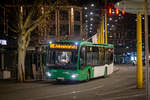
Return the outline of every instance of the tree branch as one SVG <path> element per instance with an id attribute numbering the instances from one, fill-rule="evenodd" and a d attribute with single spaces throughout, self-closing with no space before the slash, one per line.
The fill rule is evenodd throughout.
<path id="1" fill-rule="evenodd" d="M 25 21 L 25 23 L 23 27 L 24 27 L 24 29 L 28 26 L 30 25 L 31 19 L 33 12 L 33 10 L 32 10 L 27 17 Z"/>
<path id="2" fill-rule="evenodd" d="M 16 31 L 18 30 L 11 27 L 12 26 L 7 25 L 9 29 L 15 33 L 18 33 L 20 31 Z"/>
<path id="3" fill-rule="evenodd" d="M 32 34 L 28 33 L 26 41 L 25 48 L 27 48 L 30 42 L 30 35 Z"/>
<path id="4" fill-rule="evenodd" d="M 45 14 L 43 14 L 35 21 L 30 25 L 28 25 L 30 26 L 24 29 L 27 29 L 27 33 L 33 31 L 42 21 L 43 19 L 44 21 L 44 18 L 48 17 L 51 11 L 52 11 L 56 8 L 58 4 L 61 0 L 57 0 L 55 3 L 47 7 L 48 8 L 50 8 L 45 12 L 43 13 Z M 29 18 L 31 17 L 30 15 Z M 29 20 L 29 19 L 28 18 L 28 20 Z M 29 28 L 29 29 L 28 30 L 28 28 Z"/>
<path id="5" fill-rule="evenodd" d="M 19 13 L 20 11 L 19 16 L 19 26 L 20 30 L 24 30 L 23 27 L 23 8 L 20 7 Z M 21 33 L 22 33 L 22 32 L 21 31 Z"/>

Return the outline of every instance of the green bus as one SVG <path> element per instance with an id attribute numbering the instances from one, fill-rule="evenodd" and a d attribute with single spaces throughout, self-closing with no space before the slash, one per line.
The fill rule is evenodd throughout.
<path id="1" fill-rule="evenodd" d="M 49 42 L 49 44 L 47 50 L 46 70 L 46 77 L 47 79 L 66 80 L 75 80 L 79 81 L 88 80 L 92 78 L 95 78 L 103 76 L 105 77 L 113 72 L 113 53 L 114 49 L 113 45 L 109 44 L 93 44 L 90 42 L 80 41 L 62 40 L 59 42 Z"/>

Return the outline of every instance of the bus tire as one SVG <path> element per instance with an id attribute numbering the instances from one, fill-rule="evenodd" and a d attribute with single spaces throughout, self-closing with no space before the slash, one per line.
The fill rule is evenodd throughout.
<path id="1" fill-rule="evenodd" d="M 106 78 L 108 73 L 107 67 L 105 67 L 104 76 L 104 78 Z"/>

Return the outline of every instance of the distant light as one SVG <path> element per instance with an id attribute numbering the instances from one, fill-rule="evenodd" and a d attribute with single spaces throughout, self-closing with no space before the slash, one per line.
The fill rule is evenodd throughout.
<path id="1" fill-rule="evenodd" d="M 84 21 L 87 22 L 88 22 L 88 20 Z"/>
<path id="2" fill-rule="evenodd" d="M 88 15 L 85 15 L 85 17 L 88 17 Z"/>
<path id="3" fill-rule="evenodd" d="M 75 15 L 74 14 L 74 8 L 71 8 L 71 16 Z"/>
<path id="4" fill-rule="evenodd" d="M 110 22 L 112 19 L 113 18 L 109 18 Z"/>
<path id="5" fill-rule="evenodd" d="M 115 21 L 116 22 L 118 22 L 117 18 Z"/>
<path id="6" fill-rule="evenodd" d="M 75 45 L 78 45 L 78 42 L 75 42 Z"/>
<path id="7" fill-rule="evenodd" d="M 121 4 L 118 2 L 117 5 L 118 6 Z"/>
<path id="8" fill-rule="evenodd" d="M 121 16 L 121 14 L 118 15 Z"/>
<path id="9" fill-rule="evenodd" d="M 106 25 L 109 26 L 109 24 Z"/>
<path id="10" fill-rule="evenodd" d="M 132 53 L 128 53 L 127 51 L 127 55 L 130 55 Z"/>
<path id="11" fill-rule="evenodd" d="M 92 32 L 91 30 L 90 33 Z"/>
<path id="12" fill-rule="evenodd" d="M 144 19 L 144 17 L 141 18 Z"/>
<path id="13" fill-rule="evenodd" d="M 20 9 L 21 13 L 23 13 L 23 7 L 22 5 Z"/>
<path id="14" fill-rule="evenodd" d="M 90 24 L 90 26 L 93 26 L 93 24 Z"/>
<path id="15" fill-rule="evenodd" d="M 94 28 L 90 27 L 90 31 L 91 30 Z"/>
<path id="16" fill-rule="evenodd" d="M 125 10 L 120 11 L 122 12 L 122 15 L 125 15 Z"/>
<path id="17" fill-rule="evenodd" d="M 120 14 L 119 13 L 119 9 L 117 7 L 116 9 L 116 15 Z"/>
<path id="18" fill-rule="evenodd" d="M 112 13 L 112 8 L 111 9 L 110 7 L 108 12 L 110 16 Z"/>
<path id="19" fill-rule="evenodd" d="M 135 57 L 135 60 L 137 60 L 137 57 Z"/>
<path id="20" fill-rule="evenodd" d="M 112 38 L 111 34 L 109 37 Z"/>
<path id="21" fill-rule="evenodd" d="M 47 72 L 46 71 L 47 76 L 51 77 L 51 73 Z"/>
<path id="22" fill-rule="evenodd" d="M 112 11 L 112 14 L 116 13 L 114 12 L 116 11 Z"/>
<path id="23" fill-rule="evenodd" d="M 134 59 L 133 55 L 132 57 L 131 55 L 131 61 L 135 60 Z"/>
<path id="24" fill-rule="evenodd" d="M 7 40 L 0 40 L 0 44 L 3 45 L 7 45 Z"/>
<path id="25" fill-rule="evenodd" d="M 93 15 L 93 12 L 90 12 L 90 15 Z"/>
<path id="26" fill-rule="evenodd" d="M 120 43 L 117 45 L 122 46 L 122 44 Z"/>
<path id="27" fill-rule="evenodd" d="M 91 21 L 93 21 L 93 18 L 90 18 Z"/>
<path id="28" fill-rule="evenodd" d="M 49 41 L 49 44 L 52 44 L 52 41 Z"/>
<path id="29" fill-rule="evenodd" d="M 114 25 L 111 26 L 114 27 Z"/>
<path id="30" fill-rule="evenodd" d="M 95 4 L 91 4 L 92 8 L 94 5 Z"/>
<path id="31" fill-rule="evenodd" d="M 84 7 L 85 10 L 87 10 L 87 7 Z"/>

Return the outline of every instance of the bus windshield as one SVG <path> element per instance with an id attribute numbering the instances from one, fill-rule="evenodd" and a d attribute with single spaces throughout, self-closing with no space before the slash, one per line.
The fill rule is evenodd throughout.
<path id="1" fill-rule="evenodd" d="M 62 66 L 71 67 L 75 67 L 77 63 L 77 51 L 75 50 L 71 51 L 61 50 L 49 50 L 48 55 L 48 63 L 47 64 L 51 66 L 59 66 L 57 65 Z"/>

